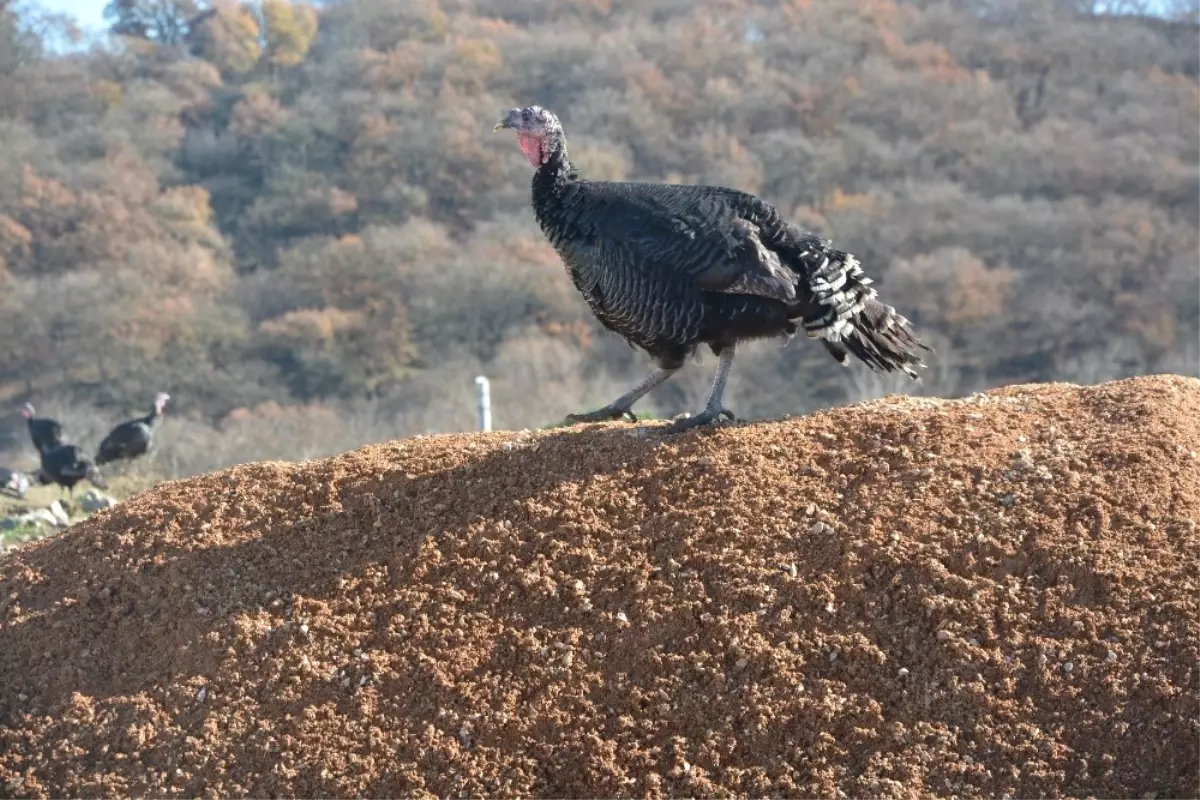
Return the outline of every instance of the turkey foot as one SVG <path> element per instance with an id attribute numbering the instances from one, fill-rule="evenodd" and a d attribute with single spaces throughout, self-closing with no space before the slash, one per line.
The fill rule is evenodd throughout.
<path id="1" fill-rule="evenodd" d="M 720 358 L 714 378 L 713 385 L 704 410 L 694 417 L 687 417 L 674 421 L 663 430 L 664 434 L 671 435 L 702 426 L 711 424 L 724 417 L 734 422 L 736 418 L 733 413 L 723 407 L 722 399 L 727 379 L 731 368 L 736 346 L 730 345 L 721 349 Z"/>
<path id="2" fill-rule="evenodd" d="M 735 415 L 727 409 L 721 408 L 707 408 L 695 416 L 685 416 L 674 421 L 662 430 L 663 435 L 669 435 L 683 432 L 695 428 L 711 424 L 723 418 L 728 419 L 731 423 L 736 421 Z"/>
<path id="3" fill-rule="evenodd" d="M 570 425 L 582 423 L 624 419 L 635 424 L 638 420 L 635 414 L 627 407 L 622 407 L 614 403 L 594 411 L 576 414 L 568 414 L 564 421 Z"/>
<path id="4" fill-rule="evenodd" d="M 638 419 L 631 410 L 634 403 L 665 381 L 678 370 L 678 367 L 657 369 L 631 390 L 603 408 L 590 412 L 567 415 L 565 422 L 569 425 L 585 422 L 593 422 L 623 419 L 636 423 Z"/>

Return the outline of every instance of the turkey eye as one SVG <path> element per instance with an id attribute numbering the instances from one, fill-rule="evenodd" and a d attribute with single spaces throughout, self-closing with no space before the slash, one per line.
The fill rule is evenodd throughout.
<path id="1" fill-rule="evenodd" d="M 528 120 L 530 119 L 530 111 L 527 109 L 522 112 L 522 115 L 523 119 Z"/>

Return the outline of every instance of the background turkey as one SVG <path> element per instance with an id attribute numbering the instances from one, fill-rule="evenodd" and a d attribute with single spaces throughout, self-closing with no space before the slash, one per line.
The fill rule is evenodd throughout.
<path id="1" fill-rule="evenodd" d="M 36 418 L 36 408 L 30 403 L 25 403 L 22 409 L 22 415 L 26 420 L 32 442 L 39 453 L 61 445 L 65 443 L 61 424 L 57 420 L 50 418 Z"/>
<path id="2" fill-rule="evenodd" d="M 93 463 L 78 446 L 66 444 L 55 447 L 41 453 L 41 467 L 37 475 L 39 483 L 44 485 L 55 483 L 72 494 L 75 485 L 84 479 L 101 489 L 107 489 L 107 484 Z"/>
<path id="3" fill-rule="evenodd" d="M 536 170 L 532 183 L 532 203 L 539 225 L 568 268 L 569 275 L 601 323 L 656 359 L 659 369 L 614 402 L 598 410 L 569 416 L 568 422 L 631 418 L 633 404 L 678 371 L 699 345 L 707 345 L 720 360 L 705 409 L 696 416 L 674 422 L 667 432 L 677 432 L 733 415 L 722 406 L 722 397 L 737 345 L 748 338 L 789 337 L 802 327 L 809 338 L 817 338 L 842 365 L 851 353 L 877 371 L 900 370 L 916 379 L 915 368 L 925 366 L 914 350 L 930 350 L 910 333 L 908 320 L 880 301 L 856 258 L 783 219 L 774 207 L 752 194 L 724 187 L 579 180 L 568 158 L 565 134 L 556 116 L 542 107 L 513 108 L 495 128 L 516 130 L 519 147 Z"/>
<path id="4" fill-rule="evenodd" d="M 0 492 L 18 498 L 24 498 L 29 486 L 29 478 L 21 472 L 5 467 L 0 467 Z"/>
<path id="5" fill-rule="evenodd" d="M 121 459 L 130 460 L 143 456 L 152 447 L 155 430 L 162 417 L 164 407 L 169 398 L 168 394 L 160 392 L 154 398 L 154 410 L 146 416 L 124 422 L 116 426 L 102 441 L 98 449 L 95 464 L 100 465 Z"/>

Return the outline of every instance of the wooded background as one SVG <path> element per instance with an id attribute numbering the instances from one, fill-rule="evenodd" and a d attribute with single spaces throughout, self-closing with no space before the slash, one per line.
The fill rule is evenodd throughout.
<path id="1" fill-rule="evenodd" d="M 507 108 L 538 102 L 561 116 L 576 163 L 585 177 L 725 184 L 754 192 L 859 257 L 881 291 L 939 351 L 923 388 L 875 377 L 861 364 L 844 371 L 811 342 L 757 343 L 738 358 L 726 402 L 740 417 L 770 417 L 906 390 L 949 397 L 1005 383 L 1058 380 L 1089 382 L 1149 371 L 1197 374 L 1200 309 L 1200 42 L 1195 1 L 1146 8 L 1039 0 L 543 0 L 352 0 L 322 4 L 115 0 L 107 10 L 115 35 L 64 50 L 71 24 L 30 4 L 0 3 L 0 399 L 0 462 L 36 462 L 17 409 L 26 399 L 65 422 L 73 440 L 91 446 L 111 423 L 148 410 L 154 391 L 172 393 L 158 458 L 164 474 L 185 474 L 247 459 L 307 457 L 421 432 L 474 429 L 474 375 L 491 377 L 496 427 L 540 426 L 606 402 L 646 370 L 646 359 L 598 327 L 534 222 L 529 203 L 531 170 L 510 136 L 490 132 Z M 644 401 L 664 415 L 695 409 L 712 376 L 710 356 Z"/>

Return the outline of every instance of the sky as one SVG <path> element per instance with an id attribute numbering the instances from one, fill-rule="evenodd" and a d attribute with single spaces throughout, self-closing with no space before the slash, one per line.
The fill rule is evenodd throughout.
<path id="1" fill-rule="evenodd" d="M 85 29 L 106 27 L 102 16 L 107 0 L 40 0 L 39 4 L 50 11 L 65 13 L 75 17 L 79 25 Z"/>

